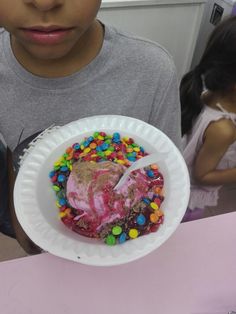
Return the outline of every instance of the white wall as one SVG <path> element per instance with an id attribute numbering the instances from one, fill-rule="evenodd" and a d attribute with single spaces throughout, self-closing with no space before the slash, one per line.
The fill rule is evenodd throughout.
<path id="1" fill-rule="evenodd" d="M 103 22 L 108 23 L 122 29 L 158 42 L 166 48 L 173 56 L 177 69 L 179 77 L 189 70 L 198 33 L 204 8 L 205 0 L 161 0 L 103 0 L 101 9 L 98 16 Z"/>

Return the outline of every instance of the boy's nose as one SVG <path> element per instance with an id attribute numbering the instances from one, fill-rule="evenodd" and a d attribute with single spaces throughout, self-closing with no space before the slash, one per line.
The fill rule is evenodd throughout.
<path id="1" fill-rule="evenodd" d="M 36 7 L 38 10 L 43 11 L 48 11 L 52 9 L 56 8 L 62 5 L 64 1 L 65 0 L 25 0 L 23 1 L 27 4 L 30 4 Z"/>

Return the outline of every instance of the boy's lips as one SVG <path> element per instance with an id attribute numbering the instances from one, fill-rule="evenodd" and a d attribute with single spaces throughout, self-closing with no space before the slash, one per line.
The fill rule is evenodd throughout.
<path id="1" fill-rule="evenodd" d="M 59 26 L 48 26 L 50 27 L 34 26 L 36 27 L 24 28 L 20 28 L 20 30 L 27 39 L 34 43 L 43 44 L 47 44 L 47 45 L 60 43 L 73 29 L 72 27 L 70 28 L 63 28 Z"/>

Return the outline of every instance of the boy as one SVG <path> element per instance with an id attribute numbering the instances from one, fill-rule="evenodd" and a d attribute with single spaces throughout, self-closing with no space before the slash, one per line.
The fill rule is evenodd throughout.
<path id="1" fill-rule="evenodd" d="M 180 110 L 175 69 L 172 59 L 164 49 L 157 44 L 122 33 L 111 27 L 104 25 L 95 18 L 101 4 L 101 0 L 26 0 L 0 0 L 0 23 L 5 29 L 1 29 L 0 38 L 0 131 L 3 135 L 9 150 L 8 159 L 11 195 L 13 190 L 14 174 L 12 170 L 12 158 L 16 161 L 31 138 L 53 124 L 62 125 L 74 120 L 88 116 L 100 114 L 114 114 L 131 116 L 145 121 L 159 128 L 164 132 L 180 147 Z M 17 239 L 26 251 L 31 253 L 33 248 L 31 243 L 17 222 L 14 212 L 12 209 L 13 221 Z M 12 194 L 10 200 L 12 205 Z"/>

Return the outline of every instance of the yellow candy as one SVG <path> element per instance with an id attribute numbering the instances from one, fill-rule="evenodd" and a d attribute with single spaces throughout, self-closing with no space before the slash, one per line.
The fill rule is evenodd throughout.
<path id="1" fill-rule="evenodd" d="M 84 148 L 84 145 L 81 145 L 80 148 L 82 150 L 84 150 L 85 146 Z"/>
<path id="2" fill-rule="evenodd" d="M 67 216 L 66 212 L 60 212 L 59 214 L 59 218 L 63 218 Z"/>
<path id="3" fill-rule="evenodd" d="M 59 209 L 61 206 L 58 201 L 56 201 L 56 205 Z"/>
<path id="4" fill-rule="evenodd" d="M 72 165 L 69 165 L 69 170 L 72 171 Z"/>
<path id="5" fill-rule="evenodd" d="M 157 210 L 159 209 L 158 205 L 154 202 L 151 202 L 150 205 L 152 209 Z"/>
<path id="6" fill-rule="evenodd" d="M 122 143 L 123 141 L 126 142 L 129 140 L 129 137 L 123 137 L 122 139 Z"/>
<path id="7" fill-rule="evenodd" d="M 88 147 L 84 149 L 84 153 L 88 153 L 92 150 L 90 149 L 92 148 Z"/>
<path id="8" fill-rule="evenodd" d="M 136 152 L 140 152 L 140 148 L 139 147 L 135 147 L 132 149 Z"/>
<path id="9" fill-rule="evenodd" d="M 107 150 L 103 153 L 107 156 L 108 156 L 112 154 L 112 151 Z"/>
<path id="10" fill-rule="evenodd" d="M 99 134 L 97 138 L 100 140 L 104 140 L 104 137 L 100 135 Z"/>
<path id="11" fill-rule="evenodd" d="M 54 163 L 54 165 L 55 167 L 60 166 L 60 161 L 58 161 Z"/>
<path id="12" fill-rule="evenodd" d="M 119 164 L 124 165 L 125 163 L 125 161 L 123 160 L 118 159 L 117 162 Z"/>
<path id="13" fill-rule="evenodd" d="M 129 237 L 133 239 L 137 238 L 138 236 L 138 230 L 136 229 L 130 229 L 129 233 Z"/>
<path id="14" fill-rule="evenodd" d="M 93 158 L 95 158 L 99 155 L 95 154 L 92 154 L 91 157 Z"/>

